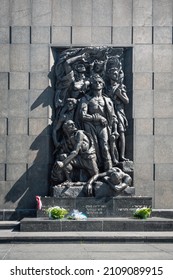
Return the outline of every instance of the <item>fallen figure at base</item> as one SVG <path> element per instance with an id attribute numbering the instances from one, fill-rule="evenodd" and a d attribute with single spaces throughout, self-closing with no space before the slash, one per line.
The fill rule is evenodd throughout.
<path id="1" fill-rule="evenodd" d="M 132 182 L 132 178 L 128 174 L 123 172 L 120 168 L 116 167 L 112 167 L 111 169 L 105 172 L 98 174 L 97 174 L 90 178 L 90 180 L 86 183 L 85 188 L 86 192 L 88 196 L 93 196 L 97 198 L 110 197 L 116 196 L 123 192 L 125 189 L 131 187 Z"/>

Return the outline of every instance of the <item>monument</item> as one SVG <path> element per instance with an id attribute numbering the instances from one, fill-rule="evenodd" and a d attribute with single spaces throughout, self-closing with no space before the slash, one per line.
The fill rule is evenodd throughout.
<path id="1" fill-rule="evenodd" d="M 51 171 L 50 180 L 51 196 L 47 197 L 41 197 L 42 208 L 37 210 L 37 218 L 48 217 L 45 210 L 51 207 L 57 206 L 62 207 L 70 211 L 76 209 L 82 212 L 89 218 L 94 218 L 95 225 L 85 223 L 84 230 L 100 230 L 97 227 L 97 218 L 130 217 L 134 209 L 145 206 L 151 207 L 151 198 L 147 197 L 135 196 L 135 188 L 133 185 L 133 162 L 132 153 L 133 149 L 132 145 L 133 129 L 131 119 L 132 94 L 129 59 L 126 54 L 128 48 L 119 48 L 102 46 L 100 47 L 91 47 L 64 49 L 55 49 L 55 61 L 53 66 L 49 75 L 54 91 L 54 110 L 52 118 L 52 136 L 54 148 L 53 154 L 54 160 Z M 37 228 L 48 230 L 73 230 L 81 230 L 80 225 L 74 224 L 74 225 L 64 222 L 54 225 L 42 224 L 42 220 L 36 220 L 41 223 Z M 22 230 L 32 230 L 34 226 L 28 229 L 27 222 L 22 225 Z M 131 123 L 131 126 L 128 132 L 128 123 Z M 129 88 L 130 99 L 128 95 Z M 125 138 L 128 134 L 128 140 Z"/>
<path id="2" fill-rule="evenodd" d="M 54 162 L 51 172 L 51 197 L 42 198 L 43 206 L 43 210 L 47 207 L 58 205 L 67 208 L 68 210 L 77 209 L 84 212 L 89 217 L 125 216 L 130 213 L 131 209 L 136 207 L 150 204 L 151 201 L 147 202 L 140 197 L 134 197 L 135 193 L 135 189 L 133 185 L 133 163 L 131 150 L 132 140 L 128 142 L 126 139 L 126 134 L 131 116 L 131 101 L 128 95 L 128 88 L 132 98 L 132 94 L 131 84 L 124 73 L 130 73 L 130 67 L 126 55 L 127 48 L 119 48 L 104 46 L 99 47 L 91 47 L 64 49 L 65 50 L 55 49 L 55 61 L 50 74 L 51 82 L 55 93 L 54 98 L 54 109 L 52 129 L 52 136 L 54 147 Z M 133 137 L 133 129 L 131 125 L 129 136 Z M 38 211 L 38 216 L 44 216 L 44 211 Z M 126 80 L 128 86 L 124 85 Z"/>

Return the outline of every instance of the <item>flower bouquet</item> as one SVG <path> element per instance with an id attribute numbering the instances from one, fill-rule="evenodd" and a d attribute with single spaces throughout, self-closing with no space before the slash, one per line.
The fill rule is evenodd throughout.
<path id="1" fill-rule="evenodd" d="M 142 208 L 137 208 L 133 214 L 134 217 L 137 218 L 141 219 L 145 219 L 149 217 L 150 217 L 152 210 L 151 208 L 144 207 Z"/>
<path id="2" fill-rule="evenodd" d="M 65 217 L 68 213 L 68 211 L 64 208 L 57 206 L 53 206 L 55 207 L 51 207 L 46 210 L 47 213 L 50 219 L 61 219 Z"/>
<path id="3" fill-rule="evenodd" d="M 74 220 L 87 220 L 87 216 L 81 212 L 79 212 L 79 211 L 75 209 L 73 210 L 67 215 L 67 219 Z"/>

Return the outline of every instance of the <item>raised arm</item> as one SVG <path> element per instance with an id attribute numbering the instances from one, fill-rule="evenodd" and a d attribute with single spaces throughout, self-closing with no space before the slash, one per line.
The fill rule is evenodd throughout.
<path id="1" fill-rule="evenodd" d="M 72 57 L 66 60 L 64 64 L 66 74 L 70 73 L 72 71 L 71 64 L 77 62 L 75 61 L 81 60 L 85 61 L 86 55 L 87 54 L 83 54 L 81 55 L 77 55 L 79 56 Z"/>
<path id="2" fill-rule="evenodd" d="M 124 104 L 128 104 L 129 103 L 129 99 L 126 93 L 126 91 L 124 87 L 121 88 L 116 90 L 115 95 L 121 99 Z"/>

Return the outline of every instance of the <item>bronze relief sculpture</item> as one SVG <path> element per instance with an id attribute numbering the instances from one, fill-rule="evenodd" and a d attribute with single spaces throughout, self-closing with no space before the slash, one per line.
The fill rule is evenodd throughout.
<path id="1" fill-rule="evenodd" d="M 132 180 L 129 174 L 125 173 L 120 164 L 128 165 L 129 159 L 125 158 L 126 144 L 126 138 L 125 134 L 128 123 L 126 115 L 126 106 L 128 106 L 129 100 L 126 88 L 124 84 L 124 74 L 122 61 L 123 57 L 123 48 L 105 47 L 87 47 L 83 48 L 74 48 L 64 50 L 60 55 L 54 66 L 55 72 L 55 98 L 54 102 L 55 108 L 55 117 L 53 123 L 53 130 L 52 137 L 55 148 L 54 153 L 55 158 L 51 174 L 52 185 L 57 187 L 70 182 L 71 186 L 76 182 L 81 182 L 84 189 L 84 196 L 98 196 L 98 188 L 94 187 L 96 181 L 100 178 L 107 180 L 100 188 L 104 189 L 103 196 L 113 196 L 122 193 L 127 187 L 131 186 Z M 105 185 L 107 185 L 107 194 L 105 191 Z M 116 181 L 114 177 L 120 178 Z"/>

